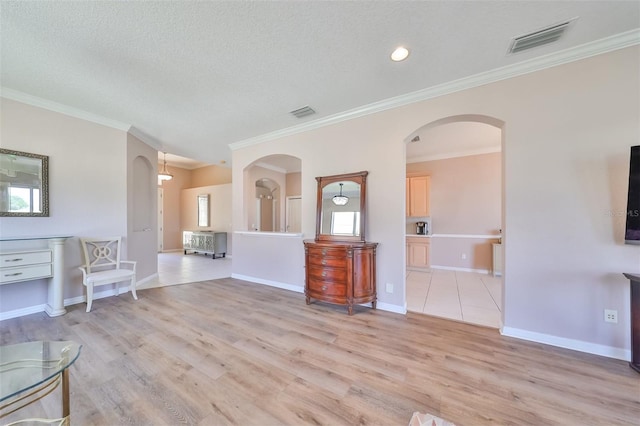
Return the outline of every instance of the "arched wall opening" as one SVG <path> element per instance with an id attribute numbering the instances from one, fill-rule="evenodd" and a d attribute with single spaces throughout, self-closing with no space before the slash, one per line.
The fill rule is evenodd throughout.
<path id="1" fill-rule="evenodd" d="M 299 197 L 301 193 L 301 159 L 290 155 L 276 154 L 259 158 L 245 167 L 243 171 L 243 216 L 246 230 L 261 232 L 286 232 L 289 228 L 287 220 L 294 220 L 299 224 L 301 217 L 292 218 L 285 214 L 289 200 L 295 196 Z"/>
<path id="2" fill-rule="evenodd" d="M 427 123 L 410 133 L 405 139 L 407 187 L 406 200 L 407 242 L 405 246 L 405 259 L 408 274 L 405 274 L 405 303 L 409 310 L 497 328 L 501 328 L 504 320 L 505 282 L 504 271 L 505 215 L 504 151 L 505 141 L 505 122 L 495 117 L 476 114 L 464 114 L 444 117 Z M 419 295 L 416 278 L 421 274 L 412 271 L 428 271 L 444 292 L 456 289 L 457 307 L 449 307 L 445 301 L 438 305 L 431 288 Z M 413 210 L 424 211 L 412 207 L 412 191 L 420 190 L 411 184 L 425 178 L 428 186 L 427 213 L 424 217 L 415 216 Z M 489 292 L 473 301 L 461 288 L 459 275 L 477 278 L 479 285 L 484 285 Z M 423 239 L 413 236 L 424 222 L 429 234 Z M 469 306 L 486 304 L 486 310 L 478 309 L 482 314 L 475 315 L 471 308 L 465 309 L 465 302 Z"/>

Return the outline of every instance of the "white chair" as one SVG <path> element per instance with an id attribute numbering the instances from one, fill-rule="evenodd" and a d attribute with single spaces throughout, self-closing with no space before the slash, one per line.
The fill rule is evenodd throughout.
<path id="1" fill-rule="evenodd" d="M 129 281 L 131 291 L 135 300 L 137 300 L 136 287 L 136 261 L 121 261 L 121 237 L 111 237 L 109 238 L 81 238 L 81 243 L 83 250 L 85 265 L 78 268 L 82 271 L 83 277 L 83 283 L 86 287 L 87 291 L 87 305 L 86 312 L 90 312 L 92 304 L 94 286 L 98 286 L 110 284 L 116 284 L 116 295 L 120 294 L 120 282 Z M 128 265 L 130 269 L 123 268 L 122 265 Z"/>

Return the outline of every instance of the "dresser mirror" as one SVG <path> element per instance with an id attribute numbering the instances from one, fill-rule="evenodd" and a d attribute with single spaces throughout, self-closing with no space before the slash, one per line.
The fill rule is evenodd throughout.
<path id="1" fill-rule="evenodd" d="M 0 216 L 7 217 L 49 217 L 48 176 L 48 156 L 4 149 L 0 149 Z"/>
<path id="2" fill-rule="evenodd" d="M 318 182 L 317 197 L 316 240 L 341 241 L 365 241 L 366 207 L 366 181 L 367 171 L 315 178 Z"/>

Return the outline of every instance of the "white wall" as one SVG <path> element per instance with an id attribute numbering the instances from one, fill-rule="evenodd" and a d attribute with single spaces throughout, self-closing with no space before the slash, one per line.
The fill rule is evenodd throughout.
<path id="1" fill-rule="evenodd" d="M 50 217 L 0 217 L 0 238 L 27 236 L 61 235 L 72 236 L 64 246 L 65 266 L 64 299 L 80 297 L 84 294 L 80 271 L 76 268 L 83 263 L 78 237 L 87 236 L 123 236 L 126 245 L 128 232 L 128 189 L 127 132 L 111 128 L 62 114 L 2 98 L 0 116 L 1 122 L 0 135 L 2 148 L 30 152 L 49 156 L 49 177 Z M 47 303 L 46 282 L 42 280 L 4 285 L 0 286 L 0 315 Z M 2 243 L 0 249 L 7 249 L 10 244 Z"/>
<path id="2" fill-rule="evenodd" d="M 127 168 L 128 218 L 127 222 L 128 226 L 128 259 L 137 261 L 136 274 L 139 279 L 146 279 L 157 275 L 158 210 L 157 205 L 158 200 L 157 193 L 157 150 L 151 147 L 129 133 L 127 139 Z"/>
<path id="3" fill-rule="evenodd" d="M 242 194 L 243 168 L 261 156 L 284 153 L 302 158 L 303 231 L 307 237 L 313 237 L 315 225 L 315 176 L 368 170 L 368 221 L 367 240 L 379 242 L 378 263 L 379 298 L 382 303 L 397 306 L 404 305 L 405 154 L 404 138 L 423 125 L 446 117 L 463 114 L 482 114 L 505 121 L 503 156 L 504 184 L 505 304 L 504 321 L 506 333 L 613 356 L 628 355 L 630 344 L 629 287 L 621 272 L 639 272 L 638 247 L 623 245 L 624 214 L 620 218 L 615 212 L 625 212 L 629 147 L 640 142 L 640 81 L 639 50 L 636 46 L 526 75 L 336 124 L 233 151 L 233 194 Z M 242 197 L 233 197 L 234 230 L 243 229 L 242 216 Z M 618 309 L 619 324 L 603 323 L 604 308 Z M 236 247 L 237 252 L 247 256 L 261 256 L 261 248 Z M 303 249 L 301 245 L 279 254 L 298 258 Z M 383 291 L 385 282 L 395 283 L 395 293 L 388 294 Z M 234 273 L 245 273 L 234 263 Z M 303 286 L 303 273 L 299 273 L 298 282 Z"/>

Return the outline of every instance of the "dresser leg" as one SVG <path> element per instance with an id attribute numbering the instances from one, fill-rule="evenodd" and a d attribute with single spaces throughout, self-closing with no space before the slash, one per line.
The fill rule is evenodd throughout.
<path id="1" fill-rule="evenodd" d="M 306 298 L 306 304 L 309 305 L 310 303 L 310 298 L 308 295 Z"/>
<path id="2" fill-rule="evenodd" d="M 353 306 L 354 305 L 350 304 L 348 306 L 348 315 L 353 315 Z"/>
<path id="3" fill-rule="evenodd" d="M 377 301 L 373 300 L 375 301 L 372 301 L 372 309 L 376 309 L 376 307 Z"/>

